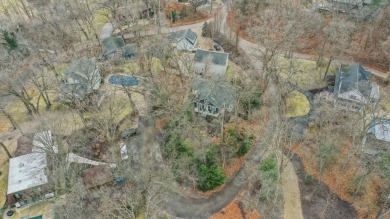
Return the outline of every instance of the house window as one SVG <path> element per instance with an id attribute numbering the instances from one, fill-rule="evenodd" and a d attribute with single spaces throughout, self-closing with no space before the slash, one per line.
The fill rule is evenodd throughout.
<path id="1" fill-rule="evenodd" d="M 216 112 L 216 107 L 212 106 L 210 108 L 210 112 L 213 114 L 217 113 Z"/>
<path id="2" fill-rule="evenodd" d="M 195 101 L 194 106 L 196 109 L 198 104 L 196 102 Z"/>

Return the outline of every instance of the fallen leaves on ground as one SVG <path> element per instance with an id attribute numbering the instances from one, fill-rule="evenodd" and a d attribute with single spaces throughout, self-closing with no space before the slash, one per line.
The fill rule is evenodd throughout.
<path id="1" fill-rule="evenodd" d="M 258 211 L 251 212 L 244 208 L 237 199 L 235 199 L 231 202 L 225 207 L 220 211 L 216 213 L 209 217 L 209 219 L 259 219 L 260 215 Z"/>

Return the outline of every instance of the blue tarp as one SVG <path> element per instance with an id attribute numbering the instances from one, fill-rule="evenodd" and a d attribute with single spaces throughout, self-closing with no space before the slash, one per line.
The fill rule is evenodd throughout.
<path id="1" fill-rule="evenodd" d="M 139 80 L 136 78 L 131 76 L 121 75 L 114 75 L 110 76 L 109 80 L 108 80 L 111 84 L 125 86 L 123 87 L 136 86 L 139 84 Z"/>

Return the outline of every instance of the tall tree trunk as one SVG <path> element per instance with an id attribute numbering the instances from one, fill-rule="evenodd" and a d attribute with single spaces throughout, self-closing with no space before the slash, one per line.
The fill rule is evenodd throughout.
<path id="1" fill-rule="evenodd" d="M 9 151 L 3 143 L 4 142 L 0 142 L 0 145 L 4 150 L 9 158 L 12 158 L 12 156 Z"/>
<path id="2" fill-rule="evenodd" d="M 333 62 L 334 57 L 332 56 L 330 56 L 329 59 L 326 70 L 324 76 L 324 81 L 326 78 L 330 67 L 332 60 Z"/>
<path id="3" fill-rule="evenodd" d="M 5 116 L 11 123 L 13 127 L 14 130 L 17 129 L 21 130 L 19 126 L 16 122 L 12 117 L 11 115 L 4 111 L 4 109 L 0 111 L 2 111 L 2 112 Z"/>

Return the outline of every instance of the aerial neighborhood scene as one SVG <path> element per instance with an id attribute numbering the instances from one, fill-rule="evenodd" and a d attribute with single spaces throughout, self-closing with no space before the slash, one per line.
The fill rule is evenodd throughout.
<path id="1" fill-rule="evenodd" d="M 0 219 L 204 219 L 390 219 L 390 0 L 43 0 L 0 0 Z"/>

